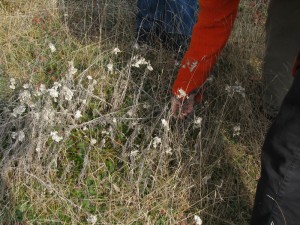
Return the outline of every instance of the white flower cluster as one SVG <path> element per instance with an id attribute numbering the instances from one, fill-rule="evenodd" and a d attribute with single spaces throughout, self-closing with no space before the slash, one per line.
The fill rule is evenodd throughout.
<path id="1" fill-rule="evenodd" d="M 12 88 L 14 91 L 16 83 L 16 82 L 14 78 L 11 78 L 10 81 L 10 86 L 9 86 L 11 90 Z"/>
<path id="2" fill-rule="evenodd" d="M 30 91 L 29 91 L 24 88 L 25 90 L 21 92 L 20 91 L 19 98 L 20 102 L 24 103 L 31 99 L 31 95 Z"/>
<path id="3" fill-rule="evenodd" d="M 138 155 L 139 151 L 138 150 L 134 150 L 130 152 L 130 156 L 135 157 Z"/>
<path id="4" fill-rule="evenodd" d="M 170 130 L 169 124 L 168 121 L 164 120 L 166 119 L 161 119 L 162 124 L 164 128 L 168 131 Z"/>
<path id="5" fill-rule="evenodd" d="M 49 107 L 46 107 L 46 108 L 42 110 L 42 119 L 46 122 L 52 123 L 54 121 L 55 117 L 56 111 L 55 111 Z"/>
<path id="6" fill-rule="evenodd" d="M 39 88 L 35 91 L 34 95 L 38 97 L 41 96 L 46 93 L 47 90 L 45 85 L 44 84 L 40 84 Z"/>
<path id="7" fill-rule="evenodd" d="M 59 93 L 58 88 L 61 87 L 61 84 L 57 82 L 54 82 L 54 83 L 53 87 L 47 90 L 49 94 L 53 99 L 54 97 L 54 101 L 56 102 L 59 95 Z"/>
<path id="8" fill-rule="evenodd" d="M 48 88 L 43 84 L 41 84 L 37 87 L 28 82 L 22 85 L 23 89 L 20 90 L 18 97 L 16 106 L 10 111 L 12 120 L 19 124 L 17 120 L 25 119 L 30 122 L 31 126 L 25 131 L 29 133 L 27 135 L 36 137 L 35 143 L 37 152 L 41 153 L 41 150 L 50 137 L 50 139 L 57 143 L 61 142 L 69 133 L 69 131 L 62 131 L 68 126 L 72 126 L 80 121 L 91 97 L 96 81 L 93 77 L 88 75 L 87 78 L 89 80 L 88 84 L 82 83 L 80 78 L 76 83 L 73 75 L 78 71 L 74 66 L 73 61 L 70 61 L 66 72 L 66 76 L 61 79 Z M 15 140 L 22 142 L 25 138 L 24 132 L 21 127 L 20 130 L 13 133 L 11 137 Z M 97 139 L 91 139 L 89 144 L 94 145 L 97 143 Z M 11 79 L 10 85 L 15 89 L 15 79 Z"/>
<path id="9" fill-rule="evenodd" d="M 107 64 L 106 67 L 108 72 L 110 73 L 114 73 L 114 64 L 111 62 Z M 122 52 L 121 51 L 117 46 L 116 48 L 114 48 L 111 52 L 112 54 L 117 55 Z"/>
<path id="10" fill-rule="evenodd" d="M 69 85 L 62 85 L 62 84 L 58 82 L 54 82 L 53 87 L 46 90 L 56 103 L 60 94 L 65 100 L 70 101 L 71 101 L 74 95 L 74 92 L 67 86 Z M 67 81 L 68 80 L 73 80 L 73 75 L 78 71 L 74 66 L 74 65 L 73 61 L 70 61 L 69 64 L 68 70 L 66 74 Z M 41 84 L 40 89 L 37 95 L 39 96 L 45 92 L 45 85 L 42 85 Z"/>
<path id="11" fill-rule="evenodd" d="M 157 137 L 154 137 L 153 140 L 152 144 L 154 148 L 157 148 L 162 142 L 161 138 Z"/>
<path id="12" fill-rule="evenodd" d="M 203 223 L 202 219 L 197 215 L 194 216 L 195 225 L 202 225 Z"/>
<path id="13" fill-rule="evenodd" d="M 111 63 L 109 63 L 108 65 L 107 63 L 107 68 L 109 73 L 113 73 L 114 69 L 113 67 L 115 66 Z"/>
<path id="14" fill-rule="evenodd" d="M 237 125 L 233 127 L 233 137 L 240 136 L 240 132 L 241 130 L 240 125 Z"/>
<path id="15" fill-rule="evenodd" d="M 194 121 L 194 124 L 198 126 L 201 126 L 202 122 L 203 119 L 200 117 L 196 117 Z"/>
<path id="16" fill-rule="evenodd" d="M 30 88 L 29 87 L 29 84 L 27 88 L 27 85 L 24 85 L 23 86 L 24 90 L 19 93 L 19 96 L 18 101 L 19 99 L 20 103 L 24 104 L 30 107 L 30 108 L 34 108 L 35 106 L 35 105 L 32 100 L 32 96 L 30 91 L 26 89 Z M 24 87 L 25 86 L 25 89 Z"/>
<path id="17" fill-rule="evenodd" d="M 112 53 L 116 55 L 122 51 L 120 49 L 116 47 L 116 49 L 115 47 L 112 51 Z"/>
<path id="18" fill-rule="evenodd" d="M 167 155 L 171 155 L 173 154 L 173 150 L 172 149 L 167 143 L 163 143 L 161 138 L 157 136 L 153 138 L 152 143 L 153 148 L 157 149 L 160 145 L 162 147 L 159 149 L 163 150 L 163 152 Z"/>
<path id="19" fill-rule="evenodd" d="M 167 146 L 165 153 L 168 155 L 172 155 L 173 154 L 172 149 L 170 146 Z"/>
<path id="20" fill-rule="evenodd" d="M 97 223 L 97 216 L 95 215 L 90 215 L 87 219 L 87 221 L 88 223 L 93 225 Z"/>
<path id="21" fill-rule="evenodd" d="M 59 136 L 57 131 L 51 131 L 50 135 L 53 141 L 57 142 L 57 143 L 61 141 L 62 139 L 63 141 L 63 137 Z"/>
<path id="22" fill-rule="evenodd" d="M 64 97 L 65 100 L 70 101 L 72 100 L 74 94 L 72 90 L 68 87 L 67 86 L 63 86 L 61 92 L 61 93 Z"/>
<path id="23" fill-rule="evenodd" d="M 132 59 L 132 66 L 138 68 L 140 68 L 141 65 L 147 65 L 147 68 L 149 71 L 153 71 L 153 67 L 151 65 L 150 61 L 145 61 L 147 60 L 143 57 L 138 55 L 136 57 L 135 55 Z"/>
<path id="24" fill-rule="evenodd" d="M 239 93 L 241 96 L 245 98 L 245 88 L 240 85 L 238 81 L 237 82 L 236 80 L 235 85 L 231 86 L 230 85 L 226 85 L 225 89 L 228 93 L 230 97 L 234 97 L 232 96 L 236 93 Z"/>
<path id="25" fill-rule="evenodd" d="M 78 109 L 75 113 L 74 118 L 76 119 L 80 119 L 82 116 L 80 109 L 79 111 Z"/>
<path id="26" fill-rule="evenodd" d="M 53 43 L 49 42 L 48 44 L 48 48 L 49 47 L 51 52 L 54 53 L 56 50 L 56 48 Z"/>
<path id="27" fill-rule="evenodd" d="M 15 117 L 19 117 L 18 116 L 23 114 L 26 110 L 26 106 L 24 104 L 20 104 L 20 105 L 13 109 L 12 115 Z"/>
<path id="28" fill-rule="evenodd" d="M 73 75 L 77 73 L 78 69 L 77 70 L 74 66 L 74 61 L 69 61 L 68 64 L 68 70 L 66 76 L 68 78 L 72 78 Z"/>
<path id="29" fill-rule="evenodd" d="M 30 87 L 31 86 L 27 83 L 23 84 L 23 86 L 24 89 L 29 89 Z"/>
<path id="30" fill-rule="evenodd" d="M 13 132 L 12 134 L 12 138 L 15 139 L 16 139 L 21 142 L 23 142 L 25 139 L 25 134 L 23 130 L 22 130 L 18 132 Z"/>
<path id="31" fill-rule="evenodd" d="M 189 97 L 185 91 L 181 88 L 178 90 L 176 97 L 177 95 L 177 99 L 178 97 L 179 99 L 184 98 L 188 99 Z"/>
<path id="32" fill-rule="evenodd" d="M 90 144 L 93 145 L 95 145 L 97 142 L 97 140 L 93 138 L 90 140 Z M 105 139 L 104 138 L 104 140 L 105 140 Z"/>

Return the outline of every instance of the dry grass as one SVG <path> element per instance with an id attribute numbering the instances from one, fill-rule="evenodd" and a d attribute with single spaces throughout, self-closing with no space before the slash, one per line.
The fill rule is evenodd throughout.
<path id="1" fill-rule="evenodd" d="M 0 202 L 0 224 L 92 224 L 93 218 L 97 218 L 97 224 L 193 224 L 193 215 L 200 215 L 205 224 L 218 225 L 228 224 L 237 225 L 248 224 L 257 179 L 259 175 L 259 153 L 268 121 L 261 112 L 261 79 L 260 65 L 262 60 L 264 33 L 263 29 L 266 7 L 261 1 L 241 1 L 239 17 L 232 36 L 215 69 L 215 79 L 207 84 L 204 103 L 185 121 L 177 121 L 171 117 L 169 110 L 170 88 L 177 73 L 169 59 L 170 53 L 159 46 L 143 52 L 131 49 L 134 42 L 134 1 L 107 0 L 81 1 L 70 0 L 50 1 L 4 1 L 0 2 L 2 19 L 0 23 L 1 48 L 0 63 L 0 99 L 1 103 L 0 120 L 1 197 Z M 30 83 L 29 93 L 34 94 L 43 82 L 50 89 L 55 80 L 73 91 L 73 99 L 66 101 L 62 93 L 55 103 L 49 94 L 32 97 L 35 107 L 29 107 L 28 101 L 24 103 L 27 107 L 26 111 L 16 118 L 11 115 L 12 110 L 22 104 L 17 94 L 24 93 L 23 83 Z M 140 69 L 132 66 L 135 55 L 141 55 L 151 62 L 154 70 L 150 71 L 142 64 Z M 245 88 L 245 98 L 239 92 L 231 95 L 225 90 L 227 86 L 239 85 Z M 68 62 L 73 60 L 78 71 L 71 80 L 67 76 Z M 52 140 L 49 133 L 55 129 L 63 139 L 58 143 Z M 12 132 L 25 131 L 25 140 L 12 139 Z M 10 90 L 9 85 L 11 77 L 17 79 L 16 90 Z M 49 110 L 54 113 L 50 122 L 43 117 Z M 240 126 L 240 134 L 234 137 L 234 128 Z M 50 52 L 49 43 L 55 44 L 56 52 Z M 79 109 L 83 116 L 79 119 L 73 118 Z M 111 52 L 117 46 L 122 52 L 116 55 Z M 114 72 L 108 71 L 107 64 L 113 64 Z M 86 76 L 90 76 L 98 82 L 93 84 Z M 161 119 L 168 121 L 169 128 L 162 124 Z M 201 124 L 194 123 L 200 116 L 203 120 Z M 160 140 L 156 147 L 155 141 Z"/>

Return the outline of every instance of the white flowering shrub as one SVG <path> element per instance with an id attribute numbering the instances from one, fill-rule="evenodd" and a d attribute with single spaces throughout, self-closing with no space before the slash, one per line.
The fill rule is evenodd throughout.
<path id="1" fill-rule="evenodd" d="M 160 192 L 156 187 L 157 180 L 152 179 L 154 173 L 158 176 L 162 176 L 163 180 L 167 177 L 176 181 L 178 173 L 167 175 L 166 167 L 176 151 L 169 138 L 171 131 L 169 112 L 165 112 L 156 119 L 157 123 L 145 122 L 145 118 L 152 113 L 153 107 L 150 103 L 149 94 L 145 93 L 147 81 L 155 70 L 149 60 L 137 53 L 119 66 L 116 57 L 123 52 L 117 47 L 108 53 L 107 59 L 103 59 L 104 69 L 101 74 L 93 72 L 88 69 L 81 71 L 75 66 L 76 59 L 68 62 L 61 76 L 52 82 L 36 84 L 30 81 L 23 84 L 12 79 L 9 86 L 15 93 L 14 101 L 6 105 L 5 109 L 1 114 L 1 119 L 6 122 L 0 127 L 1 138 L 7 142 L 1 149 L 1 161 L 2 175 L 7 183 L 15 176 L 8 176 L 12 171 L 11 166 L 16 163 L 15 172 L 27 180 L 31 188 L 41 188 L 52 195 L 60 203 L 69 205 L 69 210 L 80 210 L 78 216 L 69 219 L 72 221 L 81 217 L 89 224 L 97 224 L 99 220 L 103 222 L 108 220 L 109 210 L 107 206 L 103 206 L 103 215 L 89 207 L 81 207 L 83 199 L 77 196 L 77 192 L 84 194 L 76 189 L 77 183 L 89 185 L 92 190 L 98 189 L 91 180 L 91 171 L 98 171 L 100 177 L 99 182 L 110 185 L 110 177 L 114 174 L 118 174 L 118 178 L 112 184 L 113 190 L 105 188 L 101 191 L 106 195 L 113 191 L 116 200 L 123 204 L 128 204 L 128 199 L 123 197 L 124 193 L 130 194 L 137 188 L 128 184 L 138 179 L 139 198 L 142 199 L 141 206 L 154 195 L 163 202 L 164 197 L 169 191 L 168 184 L 164 192 Z M 183 207 L 187 193 L 186 187 L 182 185 L 179 189 L 178 204 L 178 208 Z M 122 212 L 123 216 L 130 218 L 132 213 L 138 217 L 140 213 L 133 204 L 128 211 Z M 104 79 L 114 78 L 112 91 L 105 95 L 100 91 L 111 87 L 109 83 L 104 86 Z M 69 189 L 58 190 L 53 186 L 65 181 L 69 183 Z M 52 54 L 56 54 L 60 50 L 53 44 L 48 44 Z M 135 83 L 131 82 L 135 74 L 143 76 Z M 27 216 L 34 217 L 29 208 Z M 173 214 L 163 220 L 168 218 L 174 222 Z M 23 186 L 22 191 L 27 193 L 28 189 Z M 35 168 L 46 168 L 37 172 Z M 119 179 L 126 179 L 120 183 Z"/>
<path id="2" fill-rule="evenodd" d="M 77 77 L 78 81 L 75 81 L 75 75 L 77 71 L 72 60 L 70 61 L 65 75 L 60 81 L 54 82 L 52 86 L 47 87 L 43 83 L 36 87 L 31 83 L 22 85 L 16 100 L 13 104 L 8 106 L 2 114 L 2 118 L 6 119 L 6 123 L 1 127 L 2 133 L 6 134 L 7 143 L 6 148 L 2 150 L 4 155 L 3 163 L 7 162 L 6 154 L 7 148 L 11 153 L 21 151 L 18 142 L 26 143 L 26 147 L 21 150 L 25 152 L 30 150 L 31 154 L 34 149 L 38 158 L 43 158 L 49 154 L 49 144 L 53 141 L 57 143 L 62 142 L 67 139 L 74 126 L 79 123 L 80 119 L 87 108 L 93 94 L 94 86 L 98 83 L 93 79 L 89 79 L 84 75 Z M 16 139 L 16 131 L 23 130 L 23 135 L 18 134 Z"/>

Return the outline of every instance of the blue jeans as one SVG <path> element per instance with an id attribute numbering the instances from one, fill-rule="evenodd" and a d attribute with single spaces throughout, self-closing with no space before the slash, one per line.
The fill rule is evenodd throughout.
<path id="1" fill-rule="evenodd" d="M 190 37 L 192 32 L 192 30 L 197 18 L 198 4 L 198 0 L 138 0 L 137 3 L 138 10 L 137 19 L 137 29 L 138 33 L 159 32 L 163 32 L 171 34 L 177 34 L 184 35 Z"/>

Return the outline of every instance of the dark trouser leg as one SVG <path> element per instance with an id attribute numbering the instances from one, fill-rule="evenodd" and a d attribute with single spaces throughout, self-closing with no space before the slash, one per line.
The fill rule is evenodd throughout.
<path id="1" fill-rule="evenodd" d="M 163 27 L 164 34 L 163 36 L 166 47 L 172 50 L 178 54 L 178 58 L 181 59 L 188 46 L 190 39 L 191 33 L 197 18 L 198 12 L 198 0 L 166 0 L 166 10 L 165 10 Z"/>
<path id="2" fill-rule="evenodd" d="M 261 177 L 258 184 L 252 218 L 251 225 L 300 225 L 300 70 L 294 80 L 291 88 L 283 101 L 279 114 L 271 127 L 266 137 L 262 152 L 262 166 Z"/>
<path id="3" fill-rule="evenodd" d="M 266 28 L 266 50 L 263 69 L 263 75 L 265 91 L 264 94 L 264 107 L 267 113 L 272 116 L 275 116 L 278 112 L 283 99 L 291 85 L 292 81 L 291 71 L 300 47 L 300 0 L 271 0 L 269 7 Z"/>
<path id="4" fill-rule="evenodd" d="M 138 41 L 143 42 L 149 42 L 152 36 L 157 32 L 158 26 L 160 26 L 160 22 L 163 15 L 165 5 L 164 0 L 138 0 L 137 3 L 138 12 L 137 13 L 137 21 L 136 19 L 137 27 L 137 33 Z"/>
<path id="5" fill-rule="evenodd" d="M 176 34 L 184 36 L 189 37 L 191 36 L 194 25 L 196 23 L 198 12 L 198 0 L 166 0 L 166 9 L 164 17 L 164 31 L 167 33 L 172 34 Z"/>
<path id="6" fill-rule="evenodd" d="M 166 9 L 164 17 L 164 31 L 171 34 L 179 34 L 187 36 L 191 36 L 192 30 L 195 23 L 197 19 L 198 11 L 198 0 L 166 0 L 166 5 L 165 7 Z"/>

